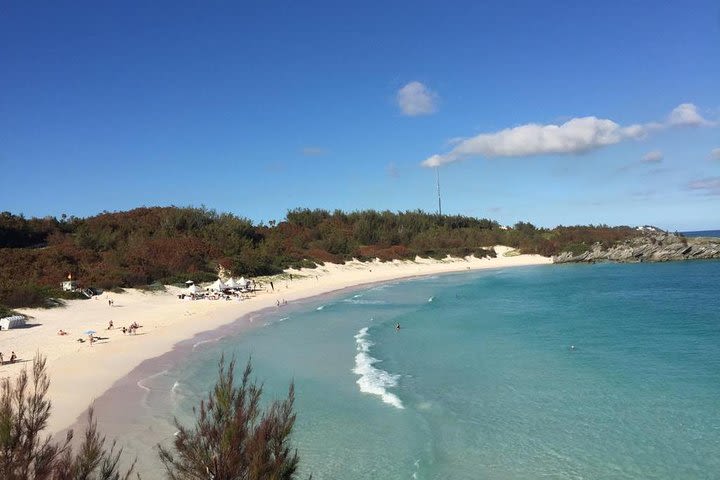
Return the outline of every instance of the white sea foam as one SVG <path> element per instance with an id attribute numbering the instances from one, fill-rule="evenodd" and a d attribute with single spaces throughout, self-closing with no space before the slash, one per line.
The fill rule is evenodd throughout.
<path id="1" fill-rule="evenodd" d="M 141 405 L 145 408 L 149 408 L 148 402 L 148 398 L 153 388 L 145 384 L 158 377 L 168 374 L 170 372 L 167 370 L 163 370 L 161 371 L 143 378 L 137 381 L 136 384 L 139 388 L 143 390 L 141 401 Z"/>
<path id="2" fill-rule="evenodd" d="M 355 335 L 357 352 L 355 359 L 355 367 L 352 371 L 361 377 L 355 382 L 359 385 L 361 393 L 362 392 L 380 396 L 382 401 L 400 409 L 404 408 L 400 399 L 394 394 L 387 391 L 387 388 L 397 386 L 397 381 L 400 376 L 391 374 L 374 366 L 381 361 L 369 355 L 370 348 L 373 344 L 368 337 L 368 327 L 364 327 Z"/>
<path id="3" fill-rule="evenodd" d="M 166 374 L 168 373 L 168 370 L 163 370 L 159 372 L 158 372 L 147 377 L 145 377 L 137 381 L 136 385 L 140 388 L 147 392 L 151 392 L 151 388 L 145 385 L 145 382 Z"/>
<path id="4" fill-rule="evenodd" d="M 361 294 L 357 294 L 353 295 L 353 298 L 359 298 L 363 296 L 365 294 L 359 293 Z"/>
<path id="5" fill-rule="evenodd" d="M 430 302 L 428 303 L 433 302 L 434 298 L 432 295 L 430 298 L 429 296 L 428 302 Z"/>
<path id="6" fill-rule="evenodd" d="M 345 304 L 346 303 L 357 305 L 383 305 L 387 303 L 387 302 L 380 300 L 371 300 L 357 299 L 353 297 L 354 298 L 342 300 Z"/>
<path id="7" fill-rule="evenodd" d="M 325 307 L 325 305 L 322 305 L 318 307 L 317 306 L 316 310 L 320 311 L 324 309 Z"/>
<path id="8" fill-rule="evenodd" d="M 291 317 L 283 317 L 279 319 L 278 322 L 283 322 L 289 319 Z"/>
<path id="9" fill-rule="evenodd" d="M 198 347 L 204 344 L 217 342 L 218 341 L 225 337 L 224 336 L 220 336 L 215 338 L 203 340 L 195 343 L 192 348 L 193 351 Z"/>

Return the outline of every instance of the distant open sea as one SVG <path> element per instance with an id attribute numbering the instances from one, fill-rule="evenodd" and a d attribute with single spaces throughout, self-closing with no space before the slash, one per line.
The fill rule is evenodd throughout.
<path id="1" fill-rule="evenodd" d="M 146 391 L 134 422 L 125 425 L 130 454 L 139 454 L 144 463 L 158 438 L 172 438 L 172 415 L 189 424 L 192 409 L 213 385 L 219 354 L 234 355 L 243 363 L 251 354 L 257 376 L 264 381 L 267 398 L 282 398 L 290 380 L 296 381 L 298 418 L 294 437 L 301 459 L 303 474 L 312 473 L 315 479 L 720 479 L 720 261 L 695 261 L 652 264 L 563 265 L 506 269 L 429 277 L 367 287 L 291 305 L 254 317 L 257 327 L 240 335 L 230 333 L 195 346 L 191 354 L 166 365 L 140 382 Z"/>
<path id="2" fill-rule="evenodd" d="M 681 232 L 687 237 L 720 237 L 720 230 L 707 230 L 703 231 L 697 231 Z"/>

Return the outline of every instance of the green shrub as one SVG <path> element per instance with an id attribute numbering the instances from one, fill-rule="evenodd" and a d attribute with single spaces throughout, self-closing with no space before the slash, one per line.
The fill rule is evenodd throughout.
<path id="1" fill-rule="evenodd" d="M 52 289 L 49 294 L 54 298 L 65 300 L 86 300 L 89 298 L 82 293 L 78 291 L 65 291 L 61 289 Z"/>
<path id="2" fill-rule="evenodd" d="M 238 386 L 234 373 L 235 361 L 231 361 L 227 369 L 222 357 L 219 363 L 218 381 L 196 412 L 195 424 L 189 429 L 175 420 L 177 431 L 174 437 L 174 452 L 159 444 L 160 457 L 170 478 L 180 480 L 210 479 L 289 480 L 296 479 L 299 459 L 296 451 L 290 446 L 291 435 L 296 419 L 294 411 L 294 387 L 291 383 L 286 399 L 272 402 L 266 409 L 261 407 L 262 388 L 251 379 L 252 367 L 248 362 Z"/>
<path id="3" fill-rule="evenodd" d="M 484 257 L 492 258 L 496 258 L 497 254 L 493 248 L 478 248 L 474 253 L 475 257 L 480 258 L 486 258 Z"/>
<path id="4" fill-rule="evenodd" d="M 298 270 L 303 268 L 314 269 L 318 267 L 317 263 L 313 261 L 307 259 L 303 259 L 298 261 L 294 261 L 289 264 L 289 267 L 294 269 L 298 269 Z"/>
<path id="5" fill-rule="evenodd" d="M 0 318 L 16 315 L 18 313 L 13 310 L 5 306 L 0 304 Z"/>
<path id="6" fill-rule="evenodd" d="M 164 277 L 158 281 L 163 284 L 170 285 L 185 286 L 186 281 L 190 280 L 197 284 L 207 282 L 211 282 L 217 279 L 217 273 L 213 272 L 204 272 L 182 273 Z"/>
<path id="7" fill-rule="evenodd" d="M 162 283 L 156 282 L 153 283 L 148 285 L 139 285 L 134 288 L 136 288 L 143 291 L 150 292 L 162 292 L 166 291 L 166 288 Z"/>
<path id="8" fill-rule="evenodd" d="M 0 302 L 5 305 L 11 308 L 29 308 L 46 307 L 48 298 L 52 297 L 54 293 L 51 288 L 27 283 L 21 283 L 10 286 L 0 287 Z"/>
<path id="9" fill-rule="evenodd" d="M 37 354 L 33 360 L 31 376 L 23 369 L 14 382 L 5 377 L 0 384 L 0 477 L 4 480 L 40 480 L 73 479 L 96 480 L 128 480 L 134 468 L 134 463 L 126 473 L 120 473 L 118 465 L 122 450 L 116 450 L 114 442 L 107 450 L 106 440 L 98 431 L 92 408 L 89 412 L 87 426 L 77 452 L 70 447 L 74 432 L 69 431 L 64 440 L 55 443 L 50 437 L 42 437 L 50 416 L 51 404 L 47 394 L 50 384 L 46 366 L 46 359 Z"/>
<path id="10" fill-rule="evenodd" d="M 564 246 L 562 249 L 563 252 L 569 252 L 575 256 L 580 255 L 592 249 L 590 246 L 583 242 L 579 242 L 577 243 L 572 243 Z"/>

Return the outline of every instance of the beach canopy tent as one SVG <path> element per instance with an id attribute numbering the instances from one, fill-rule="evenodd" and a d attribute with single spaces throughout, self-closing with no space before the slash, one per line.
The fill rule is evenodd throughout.
<path id="1" fill-rule="evenodd" d="M 225 286 L 228 288 L 237 288 L 241 285 L 237 282 L 232 278 L 231 278 L 225 282 Z"/>
<path id="2" fill-rule="evenodd" d="M 247 288 L 248 281 L 243 277 L 241 277 L 238 281 L 239 287 L 242 288 Z"/>
<path id="3" fill-rule="evenodd" d="M 201 290 L 197 285 L 193 284 L 187 288 L 187 293 L 190 294 L 196 294 L 201 293 Z"/>
<path id="4" fill-rule="evenodd" d="M 0 330 L 8 330 L 14 328 L 20 328 L 25 326 L 26 318 L 21 315 L 16 315 L 12 316 L 6 317 L 0 319 Z"/>
<path id="5" fill-rule="evenodd" d="M 209 288 L 210 290 L 217 291 L 222 291 L 227 288 L 223 282 L 219 279 L 218 278 Z"/>

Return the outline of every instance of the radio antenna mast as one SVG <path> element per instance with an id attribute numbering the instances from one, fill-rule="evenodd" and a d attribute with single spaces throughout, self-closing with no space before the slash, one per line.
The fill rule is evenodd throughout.
<path id="1" fill-rule="evenodd" d="M 437 186 L 438 206 L 438 212 L 439 216 L 442 216 L 441 198 L 440 189 L 439 171 L 439 167 L 436 167 L 436 174 Z"/>

